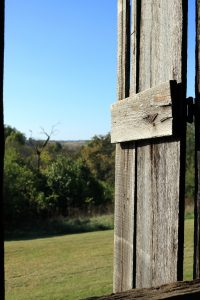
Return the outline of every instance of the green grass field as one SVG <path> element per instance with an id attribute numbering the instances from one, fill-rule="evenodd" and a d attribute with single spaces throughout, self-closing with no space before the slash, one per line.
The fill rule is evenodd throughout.
<path id="1" fill-rule="evenodd" d="M 37 299 L 44 300 L 79 299 L 91 296 L 107 294 L 112 292 L 112 275 L 113 253 L 113 230 L 60 236 L 47 238 L 5 242 L 6 300 L 26 300 Z M 184 279 L 192 279 L 192 261 L 193 219 L 186 219 L 185 244 Z"/>
<path id="2" fill-rule="evenodd" d="M 193 275 L 193 244 L 194 232 L 193 234 L 194 226 L 194 220 L 193 218 L 189 218 L 185 220 L 185 235 L 184 240 L 185 238 L 184 247 L 184 280 L 191 280 Z"/>
<path id="3" fill-rule="evenodd" d="M 54 299 L 79 299 L 87 296 L 104 294 L 112 292 L 112 268 L 113 246 L 113 231 L 101 231 L 97 232 L 69 235 L 40 239 L 6 242 L 5 247 L 6 288 L 6 299 L 20 300 L 37 299 L 45 299 L 49 300 Z"/>

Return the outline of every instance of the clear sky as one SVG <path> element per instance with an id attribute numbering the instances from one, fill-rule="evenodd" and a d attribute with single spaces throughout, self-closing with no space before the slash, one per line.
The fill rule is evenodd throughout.
<path id="1" fill-rule="evenodd" d="M 6 0 L 5 37 L 5 63 L 4 86 L 4 123 L 15 127 L 30 137 L 30 129 L 33 133 L 33 137 L 40 138 L 40 127 L 44 128 L 47 132 L 51 132 L 51 127 L 56 124 L 56 131 L 52 139 L 65 140 L 89 139 L 96 134 L 105 134 L 110 131 L 110 105 L 116 101 L 116 78 L 117 24 L 117 0 Z M 194 6 L 195 0 L 189 0 L 189 21 L 188 66 L 188 95 L 194 95 L 194 41 L 195 21 Z"/>

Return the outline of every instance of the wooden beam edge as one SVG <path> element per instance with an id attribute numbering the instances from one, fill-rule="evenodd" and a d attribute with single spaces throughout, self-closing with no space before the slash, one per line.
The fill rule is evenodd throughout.
<path id="1" fill-rule="evenodd" d="M 178 86 L 176 80 L 171 80 L 136 94 L 133 94 L 129 97 L 128 97 L 111 105 L 111 143 L 117 143 L 164 137 L 175 136 L 177 133 L 177 129 L 175 124 L 180 123 L 180 119 L 177 115 L 177 106 L 179 106 L 180 99 L 177 99 L 178 91 Z"/>
<path id="2" fill-rule="evenodd" d="M 92 297 L 84 299 L 85 300 L 121 300 L 148 299 L 187 299 L 199 299 L 200 293 L 200 279 L 195 279 L 197 280 L 189 281 L 180 281 L 175 283 L 167 284 L 158 287 L 152 288 L 133 289 L 128 291 L 104 296 L 96 297 Z"/>

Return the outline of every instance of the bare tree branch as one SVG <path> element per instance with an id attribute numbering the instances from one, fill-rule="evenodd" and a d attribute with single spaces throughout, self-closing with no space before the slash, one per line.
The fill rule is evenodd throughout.
<path id="1" fill-rule="evenodd" d="M 40 170 L 40 161 L 41 155 L 43 151 L 47 145 L 52 135 L 55 134 L 56 130 L 55 129 L 57 125 L 58 124 L 56 124 L 52 126 L 50 133 L 48 133 L 45 131 L 43 127 L 41 127 L 41 131 L 40 133 L 45 135 L 46 137 L 46 138 L 42 144 L 42 146 L 40 142 L 35 141 L 35 144 L 33 141 L 34 139 L 32 137 L 32 130 L 30 130 L 31 134 L 31 138 L 29 138 L 29 141 L 30 143 L 33 147 L 35 151 L 37 158 L 37 165 L 38 173 Z"/>

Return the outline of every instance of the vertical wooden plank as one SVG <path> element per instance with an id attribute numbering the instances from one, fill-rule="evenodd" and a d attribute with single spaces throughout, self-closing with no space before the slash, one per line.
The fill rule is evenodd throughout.
<path id="1" fill-rule="evenodd" d="M 129 96 L 130 78 L 130 0 L 118 0 L 118 46 L 117 67 L 118 65 L 117 75 L 118 83 L 117 81 L 118 96 L 118 100 L 121 100 Z"/>
<path id="2" fill-rule="evenodd" d="M 138 22 L 137 15 L 138 5 L 139 5 L 136 0 L 132 0 L 131 5 L 131 22 L 132 20 L 131 25 L 131 70 L 130 89 L 130 94 L 136 94 L 137 92 L 137 67 L 138 47 L 137 47 L 139 39 L 139 35 L 138 25 L 137 20 Z"/>
<path id="3" fill-rule="evenodd" d="M 113 292 L 118 292 L 130 289 L 133 287 L 134 241 L 134 208 L 135 186 L 135 143 L 125 143 L 123 144 L 117 144 L 116 149 L 115 183 L 115 219 L 114 242 L 114 264 L 113 287 Z M 130 80 L 130 1 L 124 0 L 118 0 L 118 100 L 121 100 L 129 96 Z"/>
<path id="4" fill-rule="evenodd" d="M 179 138 L 159 139 L 155 141 L 139 142 L 137 150 L 137 206 L 136 273 L 136 287 L 147 287 L 154 286 L 176 281 L 182 279 L 183 252 L 184 200 L 184 171 L 185 131 L 183 119 L 183 130 L 182 134 Z M 165 81 L 174 79 L 183 83 L 184 92 L 183 97 L 185 96 L 186 62 L 187 1 L 175 0 L 162 1 L 142 0 L 141 5 L 140 38 L 139 63 L 139 68 L 138 72 L 139 80 L 139 91 L 155 86 Z"/>
<path id="5" fill-rule="evenodd" d="M 118 144 L 116 148 L 116 178 L 115 201 L 115 220 L 114 243 L 114 292 L 118 292 L 130 289 L 133 287 L 133 277 L 134 241 L 134 204 L 135 184 L 134 180 L 135 176 L 135 149 L 134 144 L 130 143 L 128 144 Z"/>
<path id="6" fill-rule="evenodd" d="M 196 90 L 195 125 L 195 195 L 194 216 L 194 263 L 193 274 L 194 278 L 200 278 L 200 0 L 197 0 L 196 3 L 196 82 L 195 84 Z"/>
<path id="7" fill-rule="evenodd" d="M 4 149 L 4 132 L 3 111 L 3 83 L 4 61 L 4 32 L 5 6 L 5 2 L 1 0 L 0 5 L 0 134 L 1 138 L 0 143 L 0 175 L 0 189 L 1 193 L 0 202 L 0 250 L 1 248 L 0 255 L 0 268 L 1 272 L 0 277 L 0 299 L 4 299 L 5 294 L 4 291 L 4 245 L 3 218 L 3 181 Z"/>

